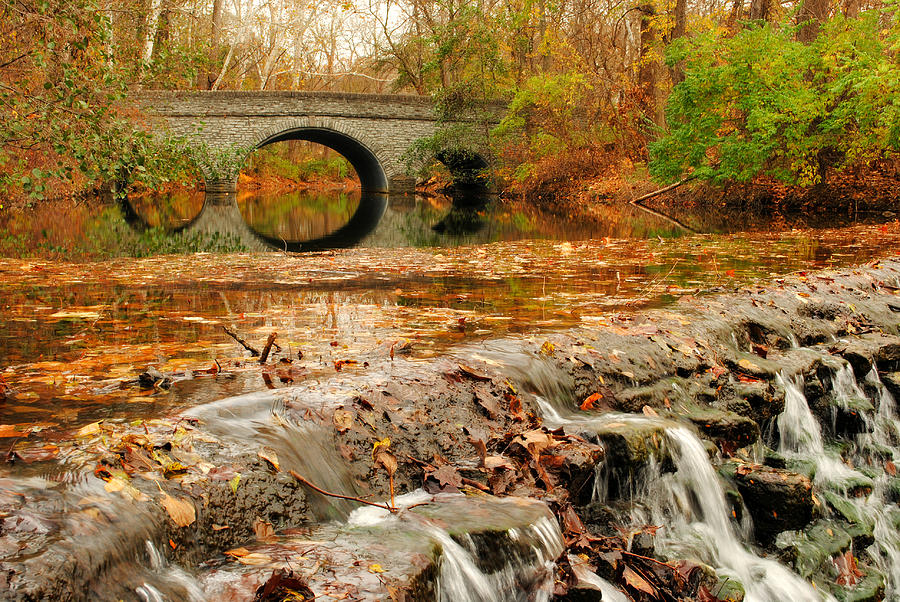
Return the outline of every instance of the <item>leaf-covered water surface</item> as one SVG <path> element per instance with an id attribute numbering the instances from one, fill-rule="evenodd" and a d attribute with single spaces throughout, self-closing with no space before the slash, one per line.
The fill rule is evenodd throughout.
<path id="1" fill-rule="evenodd" d="M 199 254 L 85 263 L 0 259 L 0 392 L 0 439 L 81 427 L 102 419 L 126 419 L 162 414 L 177 408 L 247 391 L 283 387 L 342 371 L 366 371 L 371 360 L 402 355 L 423 358 L 433 356 L 451 345 L 509 333 L 528 334 L 578 325 L 602 324 L 608 314 L 664 304 L 681 296 L 742 287 L 755 279 L 811 269 L 860 263 L 894 254 L 900 246 L 900 225 L 894 224 L 825 230 L 799 230 L 779 234 L 703 235 L 651 240 L 604 239 L 578 242 L 520 241 L 465 247 L 403 250 L 363 248 L 306 255 L 268 254 Z M 259 350 L 277 332 L 267 362 L 261 366 L 222 326 Z"/>

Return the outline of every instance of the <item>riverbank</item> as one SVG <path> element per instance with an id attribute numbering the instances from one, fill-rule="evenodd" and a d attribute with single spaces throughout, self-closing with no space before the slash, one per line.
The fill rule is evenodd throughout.
<path id="1" fill-rule="evenodd" d="M 703 209 L 705 213 L 744 214 L 752 220 L 764 217 L 780 216 L 785 223 L 826 223 L 829 217 L 843 220 L 876 221 L 891 221 L 898 213 L 900 182 L 900 161 L 882 161 L 867 167 L 831 175 L 824 185 L 807 187 L 793 186 L 761 178 L 750 183 L 715 186 L 707 183 L 687 181 L 675 188 L 658 194 L 653 194 L 665 188 L 652 181 L 644 171 L 629 163 L 598 168 L 599 175 L 584 174 L 572 178 L 549 182 L 544 186 L 531 191 L 532 196 L 550 211 L 568 215 L 573 214 L 585 219 L 603 219 L 603 207 L 633 203 L 641 199 L 640 204 L 667 215 L 679 216 Z"/>
<path id="2" fill-rule="evenodd" d="M 686 296 L 668 309 L 599 316 L 588 325 L 530 337 L 512 336 L 464 345 L 430 359 L 419 359 L 407 344 L 383 345 L 343 363 L 345 370 L 272 394 L 246 394 L 137 423 L 101 420 L 46 438 L 40 429 L 3 428 L 11 450 L 4 478 L 4 576 L 18 599 L 51 595 L 68 600 L 150 584 L 168 591 L 253 591 L 285 562 L 305 575 L 314 591 L 332 588 L 335 580 L 305 560 L 339 552 L 315 538 L 322 517 L 342 507 L 302 485 L 295 474 L 325 490 L 381 503 L 414 490 L 464 492 L 475 502 L 484 494 L 529 498 L 553 510 L 567 549 L 552 585 L 558 600 L 574 599 L 613 581 L 634 599 L 741 599 L 728 563 L 680 545 L 677 516 L 659 524 L 640 493 L 648 483 L 687 476 L 678 428 L 698 433 L 724 478 L 723 501 L 738 522 L 745 508 L 757 528 L 749 533 L 734 525 L 732 539 L 752 558 L 762 549 L 841 599 L 876 600 L 896 586 L 880 550 L 880 527 L 855 510 L 857 502 L 880 500 L 879 511 L 892 512 L 894 439 L 865 439 L 890 410 L 882 396 L 883 387 L 900 394 L 900 340 L 896 337 L 900 263 L 887 261 L 855 269 L 800 274 L 714 296 Z M 391 578 L 373 584 L 373 599 L 401 591 L 409 599 L 430 599 L 440 554 L 449 554 L 447 542 L 413 561 L 364 549 L 345 559 L 353 584 L 382 570 Z M 821 433 L 857 469 L 851 486 L 822 481 L 824 471 L 784 442 L 791 428 L 781 419 L 796 400 L 798 381 Z M 510 513 L 511 523 L 457 524 L 454 538 L 461 543 L 469 532 L 478 549 L 502 549 L 483 571 L 519 557 L 509 543 L 510 524 L 521 531 L 541 523 L 541 512 Z M 299 366 L 287 348 L 259 369 L 285 379 Z M 141 556 L 147 540 L 160 557 L 124 579 L 131 558 Z M 851 398 L 836 375 L 847 373 L 860 384 Z M 227 378 L 233 368 L 223 363 L 204 378 Z M 821 531 L 841 534 L 820 540 L 801 539 Z M 440 518 L 442 502 L 431 500 L 428 511 Z M 143 387 L 163 386 L 151 373 Z M 92 555 L 77 553 L 90 542 Z M 540 573 L 533 557 L 525 565 Z"/>

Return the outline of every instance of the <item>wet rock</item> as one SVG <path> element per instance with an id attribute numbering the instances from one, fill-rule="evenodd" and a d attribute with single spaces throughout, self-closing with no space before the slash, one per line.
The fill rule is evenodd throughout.
<path id="1" fill-rule="evenodd" d="M 861 379 L 865 377 L 873 366 L 877 366 L 878 370 L 882 372 L 891 372 L 900 370 L 900 340 L 897 336 L 880 333 L 865 333 L 851 340 L 843 341 L 835 346 L 835 352 L 850 363 L 856 376 Z"/>
<path id="2" fill-rule="evenodd" d="M 855 528 L 844 521 L 820 520 L 802 531 L 787 531 L 779 534 L 775 543 L 782 560 L 792 565 L 801 576 L 814 582 L 819 587 L 841 601 L 876 602 L 884 599 L 885 580 L 883 575 L 861 557 L 855 556 L 858 562 L 857 568 L 862 575 L 853 585 L 843 586 L 838 584 L 841 574 L 834 559 L 853 550 L 863 550 L 865 542 L 854 537 Z"/>
<path id="3" fill-rule="evenodd" d="M 760 433 L 759 427 L 756 422 L 737 413 L 710 407 L 695 406 L 685 417 L 696 426 L 703 435 L 720 443 L 739 448 L 749 445 L 758 440 Z"/>
<path id="4" fill-rule="evenodd" d="M 752 465 L 730 462 L 723 465 L 722 470 L 736 485 L 753 520 L 756 537 L 762 542 L 770 542 L 782 531 L 802 528 L 812 520 L 815 506 L 810 479 L 803 475 L 762 465 Z"/>
<path id="5" fill-rule="evenodd" d="M 900 372 L 892 371 L 880 375 L 881 381 L 892 395 L 896 398 L 900 398 Z"/>
<path id="6" fill-rule="evenodd" d="M 664 423 L 626 417 L 620 419 L 612 418 L 606 422 L 597 424 L 594 428 L 598 438 L 602 443 L 606 451 L 608 461 L 613 467 L 626 468 L 633 471 L 641 469 L 653 457 L 659 458 L 663 456 L 662 444 L 665 436 L 665 427 Z"/>
<path id="7" fill-rule="evenodd" d="M 144 388 L 158 388 L 167 389 L 171 387 L 173 380 L 162 373 L 153 366 L 147 368 L 147 370 L 139 375 L 138 380 L 139 385 Z"/>
<path id="8" fill-rule="evenodd" d="M 725 407 L 729 410 L 750 418 L 758 424 L 774 418 L 784 410 L 784 399 L 783 392 L 777 390 L 768 383 L 764 382 L 736 382 L 733 387 L 736 399 L 729 402 Z"/>
<path id="9" fill-rule="evenodd" d="M 794 567 L 798 574 L 808 579 L 822 568 L 826 562 L 830 563 L 831 558 L 848 550 L 852 542 L 852 538 L 845 525 L 836 521 L 820 520 L 801 531 L 786 531 L 779 534 L 775 541 L 775 546 L 780 552 L 781 559 Z"/>

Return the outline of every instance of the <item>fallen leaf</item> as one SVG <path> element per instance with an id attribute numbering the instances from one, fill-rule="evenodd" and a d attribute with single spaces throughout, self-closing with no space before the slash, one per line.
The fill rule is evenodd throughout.
<path id="1" fill-rule="evenodd" d="M 229 485 L 233 493 L 236 494 L 242 476 L 238 473 L 229 481 Z"/>
<path id="2" fill-rule="evenodd" d="M 502 456 L 492 455 L 485 458 L 483 464 L 485 468 L 490 469 L 502 468 L 507 469 L 514 469 L 515 467 L 510 461 Z"/>
<path id="3" fill-rule="evenodd" d="M 466 376 L 475 380 L 484 381 L 490 381 L 491 377 L 477 371 L 472 368 L 467 366 L 463 364 L 458 364 L 459 371 L 462 375 Z"/>
<path id="4" fill-rule="evenodd" d="M 626 565 L 623 572 L 623 578 L 628 586 L 654 597 L 657 597 L 656 589 L 640 575 Z"/>
<path id="5" fill-rule="evenodd" d="M 380 465 L 385 469 L 389 476 L 393 476 L 395 474 L 398 467 L 398 462 L 395 456 L 389 452 L 385 447 L 377 451 L 375 455 L 375 462 L 376 466 Z"/>
<path id="6" fill-rule="evenodd" d="M 275 534 L 275 530 L 272 524 L 257 518 L 253 526 L 253 529 L 257 539 L 267 543 L 271 543 L 278 540 Z"/>
<path id="7" fill-rule="evenodd" d="M 838 570 L 839 574 L 836 580 L 837 585 L 852 586 L 858 584 L 863 574 L 858 568 L 856 559 L 849 549 L 848 550 L 832 559 L 834 565 Z"/>
<path id="8" fill-rule="evenodd" d="M 368 570 L 369 572 L 374 573 L 384 573 L 385 571 L 381 565 L 376 563 L 369 565 Z"/>
<path id="9" fill-rule="evenodd" d="M 100 426 L 101 422 L 94 422 L 83 427 L 76 431 L 75 436 L 78 437 L 86 437 L 94 435 L 99 433 L 101 429 Z"/>
<path id="10" fill-rule="evenodd" d="M 276 452 L 272 449 L 265 446 L 260 448 L 258 452 L 258 457 L 264 460 L 270 464 L 276 471 L 280 471 L 279 461 Z"/>
<path id="11" fill-rule="evenodd" d="M 594 405 L 597 401 L 602 399 L 603 395 L 597 392 L 596 392 L 586 398 L 579 406 L 581 410 L 586 411 L 593 410 L 595 409 Z"/>
<path id="12" fill-rule="evenodd" d="M 261 553 L 254 552 L 236 558 L 237 561 L 242 564 L 252 566 L 256 566 L 268 564 L 272 562 L 272 558 L 268 555 Z"/>
<path id="13" fill-rule="evenodd" d="M 439 483 L 443 487 L 449 485 L 458 489 L 458 488 L 462 486 L 462 478 L 457 469 L 450 465 L 446 465 L 439 468 L 431 474 Z"/>
<path id="14" fill-rule="evenodd" d="M 177 526 L 182 527 L 190 526 L 196 519 L 196 511 L 192 502 L 185 499 L 178 499 L 164 493 L 161 503 Z"/>

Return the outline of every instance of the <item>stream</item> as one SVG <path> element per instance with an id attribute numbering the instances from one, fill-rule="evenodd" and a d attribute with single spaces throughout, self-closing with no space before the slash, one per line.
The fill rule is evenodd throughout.
<path id="1" fill-rule="evenodd" d="M 0 477 L 0 567 L 7 572 L 7 599 L 249 600 L 282 570 L 299 577 L 321 599 L 381 599 L 405 591 L 414 599 L 477 602 L 559 600 L 557 564 L 563 557 L 584 588 L 615 602 L 642 598 L 570 550 L 555 498 L 407 487 L 392 501 L 360 478 L 359 461 L 376 458 L 376 419 L 394 423 L 389 436 L 400 446 L 407 428 L 395 416 L 421 423 L 412 394 L 394 391 L 402 383 L 429 383 L 424 375 L 449 357 L 476 386 L 491 379 L 477 365 L 498 370 L 507 385 L 534 403 L 536 423 L 606 449 L 579 509 L 636 533 L 652 525 L 654 554 L 663 561 L 697 563 L 722 599 L 752 602 L 893 599 L 900 593 L 900 508 L 895 464 L 900 446 L 900 418 L 888 384 L 897 367 L 853 365 L 833 349 L 850 339 L 808 340 L 792 324 L 781 353 L 806 362 L 798 369 L 787 360 L 767 386 L 784 400 L 782 410 L 758 420 L 761 438 L 727 454 L 668 404 L 695 402 L 683 383 L 660 380 L 667 407 L 585 412 L 571 375 L 554 362 L 549 337 L 602 330 L 617 333 L 644 311 L 677 316 L 676 303 L 783 284 L 792 272 L 846 268 L 898 254 L 900 231 L 896 222 L 831 228 L 689 234 L 641 215 L 619 213 L 599 227 L 537 221 L 533 213 L 497 206 L 462 210 L 415 198 L 386 206 L 380 224 L 359 248 L 297 255 L 275 252 L 175 255 L 68 262 L 41 255 L 0 259 L 0 440 L 9 450 Z M 750 464 L 788 471 L 809 481 L 815 506 L 805 528 L 780 530 L 770 541 L 760 534 L 735 480 Z M 364 200 L 350 197 L 310 201 L 237 198 L 246 225 L 270 238 L 306 240 L 329 236 L 356 213 Z M 189 534 L 143 504 L 158 498 L 176 523 L 169 500 L 201 499 L 222 510 L 196 514 Z M 472 448 L 454 439 L 418 462 L 444 463 L 471 477 L 483 468 L 460 459 L 456 447 Z M 629 468 L 612 460 L 610 439 L 635 432 L 646 454 Z M 196 220 L 189 197 L 144 218 L 151 226 Z M 262 368 L 222 327 L 226 326 L 258 348 L 273 331 L 278 347 Z M 734 357 L 763 364 L 757 344 L 733 332 L 720 336 Z M 397 513 L 304 489 L 289 477 L 294 470 L 333 494 L 397 506 Z M 848 554 L 866 558 L 861 576 L 845 565 Z M 362 384 L 382 390 L 387 408 L 383 412 Z M 767 378 L 755 373 L 734 385 L 755 386 Z M 351 407 L 359 425 L 340 422 Z M 146 477 L 162 466 L 166 479 Z"/>

